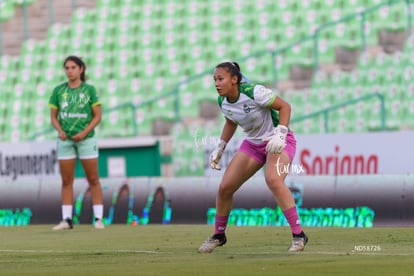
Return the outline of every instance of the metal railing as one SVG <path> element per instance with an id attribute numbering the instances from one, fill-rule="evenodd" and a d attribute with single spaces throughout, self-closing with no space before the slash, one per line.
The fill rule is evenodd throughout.
<path id="1" fill-rule="evenodd" d="M 321 110 L 304 115 L 296 117 L 291 119 L 291 124 L 309 119 L 320 116 L 322 115 L 324 120 L 324 129 L 325 133 L 329 133 L 329 113 L 330 113 L 339 109 L 346 106 L 355 105 L 360 102 L 365 101 L 371 100 L 373 98 L 378 98 L 380 101 L 380 129 L 385 131 L 386 127 L 386 119 L 385 102 L 385 98 L 382 94 L 378 93 L 370 93 L 372 94 L 367 94 L 363 96 L 346 101 L 339 103 L 333 105 Z"/>
<path id="2" fill-rule="evenodd" d="M 319 56 L 319 35 L 321 31 L 335 26 L 343 22 L 361 19 L 360 25 L 361 35 L 361 43 L 360 48 L 364 51 L 366 48 L 366 35 L 364 30 L 366 22 L 366 18 L 369 14 L 379 10 L 383 6 L 392 5 L 404 2 L 406 3 L 406 7 L 407 23 L 406 21 L 407 34 L 411 35 L 412 25 L 412 17 L 411 6 L 412 0 L 390 0 L 376 5 L 360 12 L 343 17 L 338 20 L 329 22 L 319 26 L 313 35 L 302 38 L 277 49 L 266 49 L 237 59 L 241 62 L 253 57 L 258 57 L 268 55 L 270 56 L 271 68 L 273 76 L 273 83 L 276 88 L 278 84 L 278 71 L 277 64 L 274 62 L 278 56 L 283 54 L 297 45 L 305 43 L 309 41 L 313 41 L 313 56 L 312 65 L 315 73 L 319 68 L 320 61 Z M 179 82 L 167 93 L 158 96 L 148 101 L 133 107 L 134 111 L 146 105 L 157 101 L 158 99 L 168 97 L 174 97 L 174 105 L 175 121 L 181 121 L 179 96 L 181 91 L 182 86 L 212 74 L 213 68 L 191 76 L 184 80 Z M 381 128 L 385 131 L 385 110 L 383 96 L 380 94 L 368 94 L 368 95 L 342 103 L 334 105 L 326 109 L 323 109 L 317 112 L 291 119 L 295 122 L 299 122 L 318 115 L 323 114 L 326 121 L 326 125 L 325 129 L 327 132 L 328 118 L 328 113 L 347 105 L 353 105 L 361 101 L 365 101 L 375 97 L 381 98 Z M 120 105 L 105 111 L 108 112 L 125 107 L 124 105 Z M 136 126 L 135 130 L 137 135 L 140 132 Z M 136 119 L 134 115 L 133 120 L 137 126 Z"/>
<path id="3" fill-rule="evenodd" d="M 307 42 L 313 40 L 313 64 L 312 64 L 314 72 L 318 71 L 320 62 L 319 55 L 319 33 L 323 30 L 333 27 L 338 24 L 361 18 L 360 26 L 361 30 L 361 50 L 366 51 L 366 34 L 364 30 L 366 22 L 367 15 L 377 11 L 382 7 L 388 5 L 392 5 L 404 2 L 406 3 L 406 7 L 407 23 L 406 21 L 407 34 L 411 35 L 412 27 L 412 12 L 410 6 L 413 0 L 390 0 L 366 9 L 360 12 L 343 17 L 335 21 L 332 21 L 319 26 L 313 35 L 305 37 L 274 50 L 263 50 L 238 59 L 241 62 L 251 58 L 266 55 L 271 55 L 271 68 L 274 78 L 273 83 L 276 88 L 278 84 L 278 71 L 277 66 L 274 61 L 276 60 L 278 56 L 283 54 L 293 47 Z M 179 95 L 181 86 L 203 77 L 214 70 L 211 69 L 196 75 L 192 76 L 176 85 L 173 90 L 166 95 L 174 95 L 176 104 L 176 120 L 180 122 L 181 118 L 179 112 Z M 306 118 L 305 116 L 302 120 Z M 336 108 L 342 107 L 340 106 Z"/>
<path id="4" fill-rule="evenodd" d="M 22 32 L 24 41 L 29 39 L 30 38 L 30 34 L 29 29 L 30 22 L 28 14 L 28 7 L 33 4 L 32 1 L 22 0 L 22 2 L 18 4 L 14 4 L 14 9 L 21 9 L 22 13 Z M 48 4 L 47 7 L 49 19 L 49 24 L 51 25 L 55 23 L 54 8 L 53 0 L 48 0 Z M 3 22 L 0 21 L 0 56 L 4 55 L 3 54 L 3 26 L 2 28 Z M 75 0 L 71 0 L 71 7 L 73 11 L 77 6 L 77 1 Z M 1 4 L 11 0 L 0 0 L 0 19 L 2 13 Z"/>
<path id="5" fill-rule="evenodd" d="M 366 9 L 360 12 L 343 17 L 337 20 L 326 23 L 320 26 L 316 29 L 315 34 L 311 37 L 314 41 L 313 54 L 313 66 L 314 70 L 318 70 L 319 60 L 319 45 L 318 41 L 319 37 L 319 33 L 325 29 L 330 28 L 338 24 L 361 18 L 360 24 L 361 36 L 361 48 L 364 52 L 366 48 L 366 31 L 365 33 L 366 19 L 367 15 L 377 11 L 384 6 L 388 5 L 389 6 L 403 2 L 407 3 L 406 4 L 406 10 L 407 20 L 406 25 L 407 33 L 411 34 L 412 26 L 412 12 L 410 6 L 412 0 L 390 0 L 376 5 Z"/>

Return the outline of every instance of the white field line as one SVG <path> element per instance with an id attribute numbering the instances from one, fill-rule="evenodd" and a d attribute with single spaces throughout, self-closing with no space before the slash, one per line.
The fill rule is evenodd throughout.
<path id="1" fill-rule="evenodd" d="M 30 249 L 0 249 L 0 253 L 46 253 L 44 254 L 53 253 L 133 253 L 154 254 L 172 254 L 173 252 L 152 251 L 148 250 L 94 250 L 44 250 L 38 249 L 40 250 Z"/>

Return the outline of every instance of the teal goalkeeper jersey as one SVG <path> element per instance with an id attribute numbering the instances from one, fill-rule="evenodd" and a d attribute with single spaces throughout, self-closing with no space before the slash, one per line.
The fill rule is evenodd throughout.
<path id="1" fill-rule="evenodd" d="M 63 130 L 69 138 L 84 130 L 93 118 L 92 106 L 93 107 L 101 104 L 100 103 L 96 93 L 95 87 L 82 81 L 80 86 L 76 88 L 69 88 L 67 81 L 55 87 L 49 101 L 49 107 L 58 110 L 58 120 Z M 86 137 L 93 137 L 95 133 L 93 129 Z"/>

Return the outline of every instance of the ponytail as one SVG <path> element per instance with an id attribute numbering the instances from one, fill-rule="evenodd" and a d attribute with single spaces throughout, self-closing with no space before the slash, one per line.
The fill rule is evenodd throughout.
<path id="1" fill-rule="evenodd" d="M 237 76 L 237 83 L 240 84 L 243 78 L 243 76 L 241 72 L 239 64 L 236 62 L 224 62 L 217 65 L 216 68 L 223 68 L 230 73 L 231 76 Z"/>

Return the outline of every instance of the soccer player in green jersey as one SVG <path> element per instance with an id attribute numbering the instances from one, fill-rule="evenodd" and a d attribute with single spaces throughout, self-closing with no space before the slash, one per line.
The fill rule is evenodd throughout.
<path id="1" fill-rule="evenodd" d="M 97 96 L 94 86 L 86 83 L 85 71 L 86 69 L 85 63 L 77 56 L 70 56 L 65 59 L 63 64 L 68 81 L 61 84 L 55 87 L 49 101 L 49 106 L 51 109 L 51 123 L 58 133 L 57 146 L 57 152 L 62 182 L 62 221 L 52 229 L 57 230 L 73 229 L 73 223 L 72 219 L 73 209 L 73 187 L 76 158 L 80 159 L 87 179 L 92 196 L 94 217 L 95 217 L 94 227 L 98 229 L 103 229 L 104 225 L 102 221 L 103 215 L 103 205 L 102 190 L 98 174 L 98 151 L 97 142 L 94 129 L 101 122 L 101 105 Z"/>
<path id="2" fill-rule="evenodd" d="M 218 103 L 226 120 L 222 130 L 221 139 L 216 148 L 210 155 L 210 164 L 213 169 L 220 170 L 219 162 L 227 144 L 239 125 L 244 131 L 246 136 L 238 151 L 229 164 L 222 178 L 216 198 L 216 212 L 214 234 L 199 247 L 199 253 L 210 253 L 218 246 L 224 245 L 227 240 L 225 233 L 233 200 L 233 194 L 251 177 L 261 168 L 265 165 L 265 182 L 272 193 L 288 222 L 292 232 L 292 242 L 288 249 L 290 253 L 304 250 L 308 238 L 302 230 L 293 195 L 284 182 L 289 170 L 289 166 L 294 157 L 296 150 L 296 140 L 292 131 L 288 129 L 290 118 L 291 109 L 290 105 L 270 89 L 258 84 L 248 83 L 243 83 L 239 65 L 234 62 L 224 62 L 216 66 L 214 73 L 215 87 L 219 95 Z"/>

